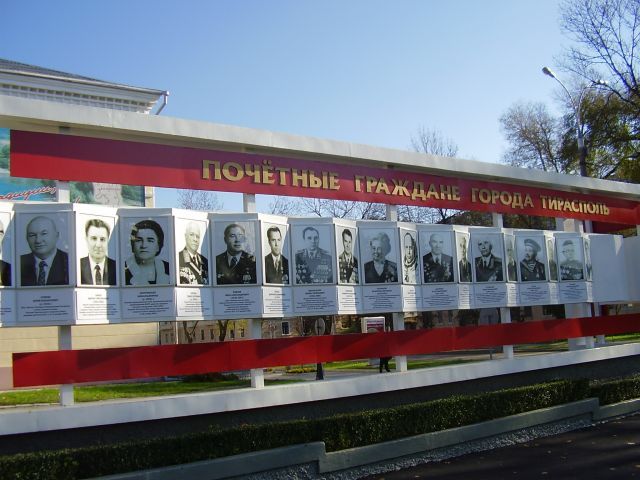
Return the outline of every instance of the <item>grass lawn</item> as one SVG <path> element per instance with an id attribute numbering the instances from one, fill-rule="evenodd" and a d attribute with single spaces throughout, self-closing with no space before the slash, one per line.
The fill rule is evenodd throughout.
<path id="1" fill-rule="evenodd" d="M 183 382 L 179 381 L 130 383 L 122 384 L 108 384 L 93 386 L 78 386 L 74 388 L 74 398 L 76 402 L 89 402 L 106 400 L 160 396 L 164 396 L 211 391 L 235 388 L 241 388 L 250 386 L 250 380 L 224 380 L 213 382 Z M 0 392 L 0 406 L 8 406 L 42 404 L 53 404 L 58 403 L 59 390 L 55 388 L 44 388 L 40 389 Z M 266 385 L 293 383 L 300 380 L 265 380 Z"/>

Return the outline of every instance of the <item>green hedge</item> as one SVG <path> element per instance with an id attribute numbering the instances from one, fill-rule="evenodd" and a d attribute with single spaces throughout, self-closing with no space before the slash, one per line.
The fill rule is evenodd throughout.
<path id="1" fill-rule="evenodd" d="M 324 441 L 329 452 L 397 439 L 419 434 L 447 429 L 588 398 L 590 392 L 587 380 L 573 381 L 560 381 L 469 396 L 458 396 L 405 406 L 338 415 L 324 419 L 302 420 L 260 425 L 247 425 L 227 430 L 213 429 L 206 432 L 184 436 L 90 447 L 4 456 L 0 456 L 0 479 L 26 479 L 51 480 L 84 478 L 186 463 L 290 445 L 319 441 Z"/>
<path id="2" fill-rule="evenodd" d="M 632 399 L 640 398 L 640 375 L 632 377 L 600 383 L 596 383 L 591 386 L 591 392 L 590 396 L 599 398 L 600 405 L 606 405 Z"/>

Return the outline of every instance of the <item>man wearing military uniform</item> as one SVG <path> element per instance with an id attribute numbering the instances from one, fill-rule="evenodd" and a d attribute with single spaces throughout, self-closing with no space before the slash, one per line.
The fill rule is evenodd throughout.
<path id="1" fill-rule="evenodd" d="M 297 284 L 308 284 L 333 283 L 332 260 L 330 254 L 321 248 L 319 248 L 319 232 L 313 227 L 306 227 L 303 231 L 302 236 L 307 248 L 298 251 L 295 255 L 296 281 Z"/>
<path id="2" fill-rule="evenodd" d="M 584 275 L 583 264 L 579 261 L 575 259 L 575 246 L 572 239 L 568 239 L 563 242 L 562 248 L 562 252 L 566 260 L 560 263 L 560 280 L 580 280 L 584 279 Z"/>
<path id="3" fill-rule="evenodd" d="M 481 256 L 475 258 L 475 262 L 476 282 L 486 282 L 503 281 L 503 266 L 502 259 L 492 254 L 493 245 L 488 238 L 482 238 L 477 242 Z"/>
<path id="4" fill-rule="evenodd" d="M 256 284 L 256 261 L 255 256 L 250 254 L 244 250 L 245 246 L 245 230 L 241 225 L 233 223 L 227 226 L 224 231 L 224 239 L 227 246 L 226 251 L 216 256 L 216 277 L 218 285 L 233 284 Z"/>
<path id="5" fill-rule="evenodd" d="M 537 255 L 541 247 L 535 240 L 528 238 L 524 240 L 525 253 L 524 257 L 520 262 L 520 271 L 521 281 L 542 281 L 546 280 L 546 272 L 543 264 L 537 260 Z"/>
<path id="6" fill-rule="evenodd" d="M 359 284 L 358 265 L 358 261 L 353 255 L 353 240 L 351 231 L 348 229 L 344 229 L 342 233 L 343 252 L 339 256 L 339 279 L 340 283 L 355 284 Z"/>

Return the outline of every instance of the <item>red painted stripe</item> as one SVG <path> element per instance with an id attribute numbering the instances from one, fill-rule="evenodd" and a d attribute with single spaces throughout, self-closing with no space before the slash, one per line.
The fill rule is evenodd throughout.
<path id="1" fill-rule="evenodd" d="M 426 354 L 448 351 L 542 342 L 586 336 L 640 332 L 640 313 L 616 316 L 608 316 L 467 327 L 443 328 L 378 333 L 268 339 L 215 343 L 39 352 L 13 354 L 13 381 L 15 387 L 107 381 L 228 371 L 386 356 Z"/>

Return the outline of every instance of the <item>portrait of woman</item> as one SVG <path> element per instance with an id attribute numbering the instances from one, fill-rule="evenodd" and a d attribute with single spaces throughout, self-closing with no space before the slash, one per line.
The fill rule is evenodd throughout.
<path id="1" fill-rule="evenodd" d="M 126 285 L 170 285 L 170 267 L 168 262 L 158 258 L 164 245 L 164 233 L 160 225 L 155 220 L 142 220 L 133 225 L 130 235 L 131 256 L 125 260 L 124 272 Z"/>
<path id="2" fill-rule="evenodd" d="M 398 282 L 398 277 L 397 264 L 387 259 L 387 255 L 391 252 L 391 241 L 389 235 L 384 232 L 379 232 L 369 240 L 369 244 L 372 260 L 365 263 L 364 267 L 365 273 L 365 283 L 369 284 L 382 283 L 394 283 Z"/>

